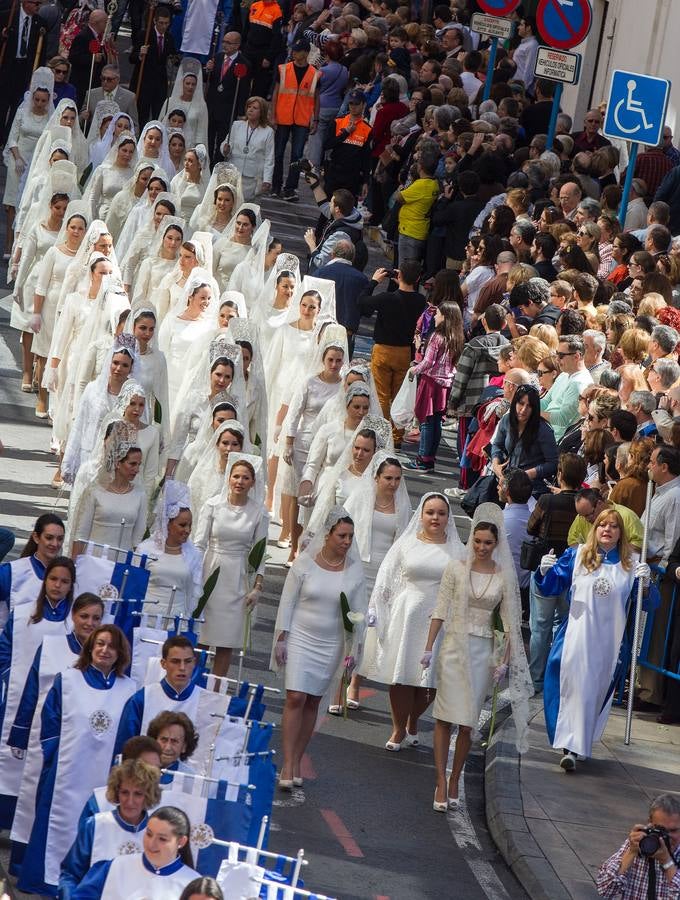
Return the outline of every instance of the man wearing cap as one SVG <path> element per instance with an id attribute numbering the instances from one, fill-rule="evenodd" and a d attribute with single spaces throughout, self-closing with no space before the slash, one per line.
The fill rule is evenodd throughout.
<path id="1" fill-rule="evenodd" d="M 336 188 L 345 188 L 352 192 L 357 199 L 361 196 L 370 176 L 370 142 L 372 130 L 369 124 L 363 117 L 365 102 L 363 93 L 358 90 L 351 90 L 347 97 L 349 114 L 335 119 L 335 132 L 327 141 L 324 149 L 331 152 L 326 168 L 324 183 L 326 193 L 330 196 Z"/>
<path id="2" fill-rule="evenodd" d="M 300 170 L 294 165 L 302 156 L 308 135 L 315 132 L 318 124 L 320 96 L 318 70 L 307 63 L 311 44 L 304 38 L 294 42 L 291 49 L 292 61 L 279 66 L 277 79 L 272 98 L 272 126 L 276 129 L 275 140 L 275 160 L 272 187 L 272 196 L 278 196 L 289 201 L 298 201 L 297 188 Z M 290 138 L 291 150 L 290 164 L 285 184 L 282 191 L 284 154 Z"/>

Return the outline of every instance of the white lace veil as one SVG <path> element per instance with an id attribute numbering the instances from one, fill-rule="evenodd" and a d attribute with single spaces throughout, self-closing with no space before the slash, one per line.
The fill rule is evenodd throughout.
<path id="1" fill-rule="evenodd" d="M 217 448 L 218 441 L 225 431 L 231 431 L 240 435 L 243 441 L 242 452 L 248 453 L 251 449 L 244 425 L 237 419 L 223 421 L 213 432 L 211 424 L 208 435 L 202 444 L 201 450 L 194 467 L 188 478 L 188 484 L 193 502 L 193 507 L 199 512 L 206 501 L 220 492 L 222 485 L 223 476 L 219 471 L 219 452 Z M 212 423 L 212 409 L 209 422 Z"/>
<path id="2" fill-rule="evenodd" d="M 112 123 L 110 121 L 103 135 L 101 135 L 102 124 L 106 118 L 113 118 L 121 114 L 119 105 L 113 100 L 103 99 L 96 103 L 87 137 L 89 161 L 93 170 L 102 162 L 111 145 L 111 138 L 108 144 L 104 144 L 107 134 Z"/>
<path id="3" fill-rule="evenodd" d="M 114 148 L 116 152 L 123 136 L 133 139 L 136 144 L 135 125 L 128 113 L 117 111 L 114 115 L 106 130 L 104 136 L 94 143 L 90 149 L 90 159 L 94 170 L 98 165 L 112 165 L 115 161 L 115 155 L 111 155 Z M 129 126 L 114 140 L 114 133 L 117 123 L 122 117 L 128 120 Z M 136 165 L 136 154 L 130 164 L 133 169 Z M 95 110 L 99 109 L 100 103 Z"/>
<path id="4" fill-rule="evenodd" d="M 239 319 L 247 319 L 248 313 L 245 297 L 241 291 L 232 289 L 223 291 L 219 299 L 219 309 L 220 311 L 225 303 L 232 303 L 236 308 Z"/>
<path id="5" fill-rule="evenodd" d="M 137 155 L 139 160 L 150 160 L 154 165 L 162 169 L 168 184 L 170 180 L 170 173 L 175 172 L 168 150 L 168 138 L 166 126 L 161 122 L 157 120 L 151 120 L 144 125 L 137 143 Z M 144 138 L 147 132 L 153 128 L 159 129 L 161 136 L 161 143 L 157 157 L 147 157 L 144 152 Z"/>
<path id="6" fill-rule="evenodd" d="M 529 699 L 534 692 L 527 662 L 521 630 L 522 611 L 519 587 L 515 567 L 506 534 L 502 510 L 494 503 L 483 503 L 475 509 L 465 558 L 466 572 L 466 583 L 469 583 L 469 574 L 474 555 L 472 536 L 476 527 L 482 522 L 494 525 L 498 534 L 498 541 L 492 557 L 503 580 L 503 597 L 499 610 L 506 638 L 510 643 L 510 654 L 508 674 L 509 683 L 508 694 L 511 704 L 515 723 L 517 749 L 521 754 L 528 750 Z M 452 631 L 451 638 L 457 651 L 462 654 L 459 658 L 468 659 L 467 642 L 467 597 L 456 597 L 452 597 L 451 612 L 444 627 Z M 471 687 L 467 693 L 462 685 L 460 694 L 472 696 Z"/>
<path id="7" fill-rule="evenodd" d="M 300 265 L 298 257 L 290 253 L 280 253 L 264 283 L 264 287 L 249 308 L 249 317 L 262 326 L 267 321 L 270 327 L 274 327 L 278 324 L 284 324 L 287 320 L 288 309 L 296 302 L 297 289 L 301 282 Z M 288 308 L 280 310 L 275 319 L 270 318 L 271 308 L 275 298 L 277 281 L 282 272 L 289 272 L 295 283 L 295 289 Z"/>
<path id="8" fill-rule="evenodd" d="M 212 501 L 216 506 L 228 502 L 229 488 L 229 479 L 234 466 L 240 462 L 247 462 L 254 467 L 255 475 L 255 484 L 250 490 L 248 496 L 260 506 L 264 505 L 266 486 L 266 475 L 262 457 L 243 452 L 233 452 L 229 454 L 222 486 L 218 497 Z"/>
<path id="9" fill-rule="evenodd" d="M 201 195 L 203 196 L 207 188 L 210 177 L 210 168 L 208 154 L 206 147 L 202 143 L 198 143 L 194 146 L 187 148 L 187 151 L 193 151 L 197 158 L 200 169 L 199 183 Z M 172 191 L 181 197 L 185 190 L 191 183 L 187 177 L 185 169 L 183 167 L 177 174 L 172 177 L 171 184 Z"/>
<path id="10" fill-rule="evenodd" d="M 393 453 L 393 441 L 391 425 L 381 416 L 374 416 L 369 414 L 363 418 L 355 430 L 343 451 L 330 471 L 325 474 L 319 485 L 319 492 L 313 507 L 307 527 L 307 533 L 311 535 L 315 534 L 336 502 L 336 486 L 342 474 L 347 471 L 352 463 L 352 453 L 355 442 L 360 432 L 367 429 L 371 431 L 375 438 L 376 453 L 385 450 Z"/>
<path id="11" fill-rule="evenodd" d="M 16 214 L 14 226 L 15 234 L 15 246 L 21 246 L 23 238 L 24 224 L 44 185 L 45 174 L 53 166 L 52 155 L 59 150 L 66 154 L 68 160 L 73 161 L 72 155 L 71 132 L 68 127 L 56 125 L 41 136 L 31 159 L 30 165 L 20 181 L 17 199 Z"/>
<path id="12" fill-rule="evenodd" d="M 141 211 L 136 207 L 135 212 L 127 221 L 116 243 L 120 261 L 121 270 L 124 274 L 129 266 L 140 261 L 145 249 L 149 247 L 157 233 L 154 217 L 159 204 L 166 204 L 166 208 L 171 208 L 176 210 L 179 205 L 176 195 L 168 191 L 160 191 L 152 203 L 148 203 Z"/>
<path id="13" fill-rule="evenodd" d="M 204 98 L 203 79 L 203 72 L 201 62 L 193 57 L 185 56 L 180 62 L 170 97 L 164 105 L 166 123 L 173 109 L 181 109 L 186 112 L 188 126 L 190 116 L 206 130 L 209 114 L 206 102 Z M 183 80 L 189 75 L 193 75 L 197 80 L 196 89 L 190 102 L 180 99 L 183 92 Z M 198 133 L 194 142 L 207 143 L 207 136 L 203 141 L 203 134 Z"/>
<path id="14" fill-rule="evenodd" d="M 246 394 L 251 432 L 250 437 L 259 448 L 263 459 L 267 459 L 267 434 L 268 406 L 261 344 L 257 327 L 251 320 L 242 318 L 232 318 L 229 327 L 230 336 L 235 342 L 244 341 L 249 343 L 252 349 L 252 356 L 246 388 Z"/>
<path id="15" fill-rule="evenodd" d="M 365 563 L 371 562 L 371 552 L 373 517 L 377 490 L 377 473 L 381 465 L 387 461 L 402 468 L 402 478 L 395 495 L 395 510 L 397 521 L 395 532 L 395 539 L 399 538 L 405 530 L 411 517 L 412 510 L 401 463 L 395 458 L 394 451 L 378 450 L 356 485 L 351 491 L 344 504 L 355 524 L 355 539 L 361 559 Z"/>
<path id="16" fill-rule="evenodd" d="M 75 111 L 76 115 L 74 124 L 69 129 L 71 136 L 72 156 L 70 157 L 71 161 L 75 162 L 80 173 L 84 172 L 89 160 L 89 154 L 87 140 L 80 125 L 79 112 L 75 101 L 65 98 L 58 103 L 53 116 L 47 126 L 48 130 L 52 124 L 56 125 L 60 123 L 61 117 L 66 109 L 71 109 Z"/>
<path id="17" fill-rule="evenodd" d="M 450 510 L 446 532 L 445 550 L 452 560 L 461 560 L 465 558 L 466 551 L 457 532 L 449 500 L 441 492 L 426 492 L 422 497 L 416 510 L 402 535 L 388 551 L 378 571 L 374 588 L 369 603 L 369 610 L 373 611 L 376 617 L 376 628 L 379 641 L 384 636 L 388 611 L 392 603 L 392 599 L 402 590 L 405 578 L 402 561 L 410 554 L 418 554 L 421 544 L 417 536 L 422 526 L 421 517 L 424 504 L 429 498 L 436 497 L 442 499 Z"/>
<path id="18" fill-rule="evenodd" d="M 201 202 L 195 209 L 191 217 L 190 224 L 191 229 L 195 231 L 208 231 L 214 222 L 215 214 L 215 193 L 220 188 L 227 188 L 231 191 L 234 198 L 231 221 L 234 217 L 236 211 L 243 202 L 241 184 L 241 174 L 232 164 L 224 162 L 217 162 L 214 168 Z"/>
<path id="19" fill-rule="evenodd" d="M 342 390 L 325 403 L 312 425 L 310 431 L 312 438 L 322 426 L 331 421 L 343 421 L 346 414 L 346 393 L 348 388 L 347 381 L 350 376 L 358 376 L 368 389 L 369 405 L 368 414 L 377 417 L 382 417 L 382 411 L 370 369 L 366 363 L 355 361 L 343 366 L 342 373 L 343 385 Z M 358 382 L 353 380 L 352 385 Z"/>
<path id="20" fill-rule="evenodd" d="M 72 293 L 82 287 L 85 280 L 89 278 L 89 268 L 94 246 L 102 235 L 109 234 L 108 228 L 102 220 L 94 219 L 91 223 L 85 236 L 76 254 L 66 270 L 59 300 L 59 308 L 63 305 L 64 299 L 68 294 Z M 111 249 L 111 254 L 107 257 L 101 254 L 101 256 L 108 259 L 113 265 L 113 274 L 120 278 L 120 270 L 115 249 Z"/>
<path id="21" fill-rule="evenodd" d="M 254 233 L 250 249 L 245 259 L 238 263 L 232 273 L 229 283 L 230 288 L 242 292 L 246 300 L 247 309 L 251 308 L 261 293 L 264 286 L 264 263 L 270 239 L 270 233 L 271 223 L 268 219 L 264 219 Z"/>
<path id="22" fill-rule="evenodd" d="M 53 101 L 54 89 L 54 73 L 48 66 L 39 66 L 32 74 L 29 86 L 24 95 L 23 101 L 19 106 L 17 112 L 22 111 L 30 110 L 32 103 L 33 94 L 38 90 L 43 90 L 49 93 L 49 100 L 46 112 L 48 116 L 52 116 L 54 112 L 54 105 Z"/>

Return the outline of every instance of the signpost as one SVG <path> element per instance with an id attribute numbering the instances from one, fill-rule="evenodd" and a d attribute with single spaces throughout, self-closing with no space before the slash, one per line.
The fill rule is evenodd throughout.
<path id="1" fill-rule="evenodd" d="M 483 100 L 488 100 L 490 95 L 499 39 L 506 40 L 511 37 L 514 29 L 514 24 L 512 20 L 503 18 L 511 13 L 519 6 L 520 0 L 478 0 L 479 5 L 488 15 L 476 13 L 472 16 L 471 27 L 476 32 L 489 35 L 491 39 L 489 58 L 483 94 Z"/>
<path id="2" fill-rule="evenodd" d="M 607 137 L 632 141 L 631 148 L 620 208 L 619 219 L 623 227 L 640 142 L 655 146 L 661 142 L 670 92 L 671 82 L 666 79 L 616 69 L 613 73 L 607 104 L 607 111 L 603 128 L 603 132 Z"/>
<path id="3" fill-rule="evenodd" d="M 577 84 L 580 72 L 581 60 L 580 54 L 556 50 L 549 47 L 539 47 L 534 72 L 536 78 L 546 79 L 557 82 L 554 95 L 550 121 L 548 130 L 546 148 L 550 150 L 553 144 L 564 84 Z"/>
<path id="4" fill-rule="evenodd" d="M 592 23 L 592 9 L 589 0 L 539 0 L 536 16 L 538 29 L 546 44 L 556 49 L 567 50 L 576 46 L 582 42 L 589 33 Z"/>

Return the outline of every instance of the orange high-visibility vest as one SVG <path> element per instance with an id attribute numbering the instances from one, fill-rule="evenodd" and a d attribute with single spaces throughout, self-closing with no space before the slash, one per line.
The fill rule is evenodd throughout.
<path id="1" fill-rule="evenodd" d="M 276 22 L 282 18 L 282 11 L 278 3 L 266 3 L 261 0 L 257 0 L 250 6 L 249 17 L 249 23 L 256 24 L 271 30 Z"/>
<path id="2" fill-rule="evenodd" d="M 352 132 L 348 135 L 342 143 L 352 145 L 362 147 L 367 143 L 371 135 L 371 128 L 367 121 L 362 118 L 355 126 Z M 346 115 L 345 117 L 336 119 L 336 136 L 338 136 L 343 129 L 350 126 L 350 116 Z"/>
<path id="3" fill-rule="evenodd" d="M 314 99 L 320 73 L 313 66 L 309 65 L 299 86 L 294 69 L 294 63 L 290 63 L 279 65 L 279 78 L 278 93 L 275 114 L 277 123 L 283 125 L 298 125 L 306 127 L 310 127 L 314 112 Z"/>

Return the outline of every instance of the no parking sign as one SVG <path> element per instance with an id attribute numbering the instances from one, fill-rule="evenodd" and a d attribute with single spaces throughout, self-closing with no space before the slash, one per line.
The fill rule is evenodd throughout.
<path id="1" fill-rule="evenodd" d="M 496 16 L 506 16 L 513 12 L 519 5 L 522 0 L 478 0 L 478 4 L 483 11 Z"/>
<path id="2" fill-rule="evenodd" d="M 557 49 L 567 50 L 580 44 L 589 33 L 592 22 L 592 10 L 589 0 L 539 0 L 536 18 L 539 31 L 546 44 Z"/>

